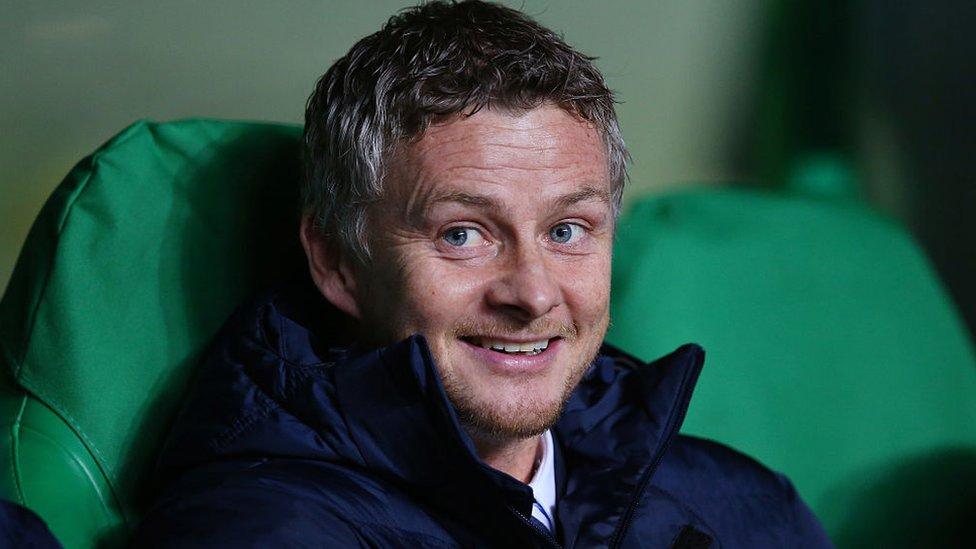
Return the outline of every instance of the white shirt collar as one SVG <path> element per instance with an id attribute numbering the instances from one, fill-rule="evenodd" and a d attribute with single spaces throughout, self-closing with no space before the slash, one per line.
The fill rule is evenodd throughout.
<path id="1" fill-rule="evenodd" d="M 556 502 L 556 489 L 553 441 L 551 433 L 548 429 L 540 438 L 540 451 L 539 464 L 528 484 L 532 490 L 535 501 L 532 510 L 532 516 L 548 527 L 551 532 L 554 528 L 554 513 Z"/>

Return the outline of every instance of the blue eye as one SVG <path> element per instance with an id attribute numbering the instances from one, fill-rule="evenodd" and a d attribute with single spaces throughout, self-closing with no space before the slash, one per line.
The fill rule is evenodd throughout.
<path id="1" fill-rule="evenodd" d="M 461 246 L 467 241 L 467 229 L 463 228 L 455 228 L 446 232 L 443 238 L 450 244 L 454 246 Z"/>
<path id="2" fill-rule="evenodd" d="M 459 247 L 470 247 L 482 244 L 484 239 L 480 232 L 476 229 L 471 227 L 454 227 L 444 232 L 442 236 L 443 240 L 452 246 Z"/>
<path id="3" fill-rule="evenodd" d="M 553 242 L 560 244 L 565 244 L 570 243 L 578 239 L 582 234 L 583 229 L 578 224 L 565 222 L 554 225 L 549 231 L 549 239 Z"/>

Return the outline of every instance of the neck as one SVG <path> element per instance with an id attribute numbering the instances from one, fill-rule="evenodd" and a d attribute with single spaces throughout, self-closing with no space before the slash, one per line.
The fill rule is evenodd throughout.
<path id="1" fill-rule="evenodd" d="M 528 483 L 531 479 L 537 454 L 541 443 L 541 436 L 515 439 L 472 435 L 476 450 L 480 458 L 491 467 L 507 474 L 524 483 Z"/>

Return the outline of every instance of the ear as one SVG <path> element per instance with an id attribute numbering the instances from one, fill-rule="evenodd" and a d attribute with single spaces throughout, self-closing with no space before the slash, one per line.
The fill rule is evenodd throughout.
<path id="1" fill-rule="evenodd" d="M 300 239 L 306 255 L 311 276 L 315 284 L 324 297 L 340 310 L 357 320 L 361 319 L 360 308 L 357 296 L 357 283 L 352 263 L 354 259 L 343 253 L 338 243 L 328 241 L 317 228 L 311 215 L 305 214 L 302 219 L 300 230 Z"/>

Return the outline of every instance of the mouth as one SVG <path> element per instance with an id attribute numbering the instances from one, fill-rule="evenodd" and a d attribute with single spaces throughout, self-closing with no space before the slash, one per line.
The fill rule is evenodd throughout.
<path id="1" fill-rule="evenodd" d="M 549 347 L 550 343 L 560 338 L 556 337 L 522 341 L 515 341 L 474 336 L 460 338 L 467 343 L 491 351 L 507 355 L 512 355 L 533 356 L 541 354 Z"/>

